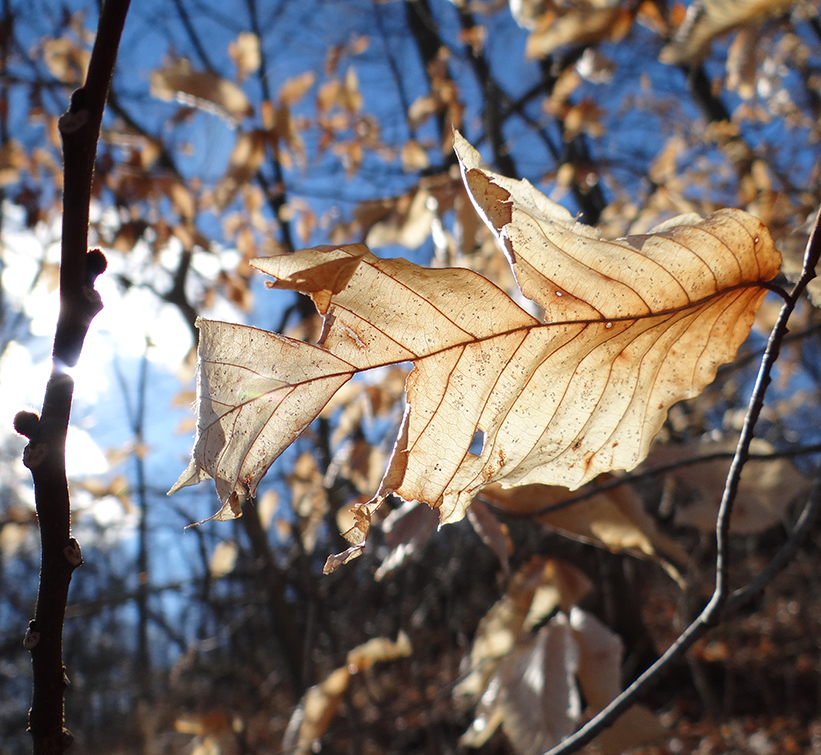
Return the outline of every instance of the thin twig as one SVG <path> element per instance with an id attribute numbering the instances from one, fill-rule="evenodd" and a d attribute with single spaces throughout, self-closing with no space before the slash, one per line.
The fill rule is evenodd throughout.
<path id="1" fill-rule="evenodd" d="M 558 746 L 550 750 L 546 755 L 566 755 L 577 751 L 614 723 L 617 718 L 635 703 L 638 697 L 659 681 L 665 671 L 701 637 L 720 620 L 727 604 L 727 582 L 729 527 L 733 505 L 743 467 L 749 457 L 749 448 L 752 441 L 754 428 L 763 406 L 766 390 L 771 380 L 771 373 L 778 356 L 780 345 L 787 331 L 787 322 L 801 295 L 810 281 L 815 277 L 815 270 L 821 251 L 821 209 L 817 216 L 806 250 L 801 278 L 782 307 L 769 339 L 750 401 L 734 458 L 730 467 L 720 505 L 716 527 L 717 556 L 716 561 L 716 583 L 712 597 L 701 613 L 679 636 L 663 655 L 625 690 L 585 725 Z M 819 487 L 817 483 L 802 515 L 803 522 L 810 522 L 818 505 Z M 778 568 L 789 560 L 790 548 L 782 549 L 786 556 L 774 559 Z M 747 599 L 753 594 L 744 592 L 733 604 Z M 809 523 L 796 528 L 798 532 L 806 532 Z M 770 579 L 777 569 L 766 571 Z M 755 580 L 756 591 L 764 587 Z M 797 548 L 796 541 L 791 548 Z"/>

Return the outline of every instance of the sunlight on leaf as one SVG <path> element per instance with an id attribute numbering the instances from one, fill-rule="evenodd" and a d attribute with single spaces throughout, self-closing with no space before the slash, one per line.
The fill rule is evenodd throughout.
<path id="1" fill-rule="evenodd" d="M 476 494 L 494 481 L 509 486 L 537 483 L 577 488 L 606 470 L 631 469 L 642 461 L 673 403 L 699 394 L 744 341 L 767 290 L 761 283 L 777 274 L 781 258 L 760 221 L 739 210 L 722 210 L 701 221 L 693 214 L 673 219 L 649 234 L 607 242 L 529 184 L 483 170 L 478 153 L 456 132 L 455 141 L 464 180 L 475 206 L 504 249 L 522 293 L 545 312 L 540 321 L 493 284 L 470 269 L 425 269 L 402 259 L 378 259 L 363 246 L 321 247 L 252 261 L 253 266 L 276 279 L 268 287 L 310 294 L 324 320 L 323 334 L 315 346 L 245 327 L 201 320 L 198 402 L 198 434 L 191 463 L 173 490 L 213 476 L 221 502 L 252 495 L 271 463 L 319 413 L 338 388 L 359 371 L 408 361 L 415 365 L 408 378 L 406 411 L 385 476 L 373 500 L 356 510 L 357 525 L 345 535 L 356 550 L 363 548 L 372 512 L 389 493 L 438 507 L 442 524 L 461 519 Z M 481 450 L 470 450 L 477 430 L 485 437 Z"/>

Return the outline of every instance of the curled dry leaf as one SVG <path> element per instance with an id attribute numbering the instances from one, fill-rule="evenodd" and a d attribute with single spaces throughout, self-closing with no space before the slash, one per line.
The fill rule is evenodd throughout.
<path id="1" fill-rule="evenodd" d="M 250 181 L 256 174 L 263 162 L 265 157 L 266 133 L 261 130 L 253 130 L 249 132 L 244 132 L 237 130 L 235 144 L 229 159 L 229 164 L 214 193 L 214 204 L 217 211 L 221 212 L 230 204 L 242 186 Z"/>
<path id="2" fill-rule="evenodd" d="M 566 45 L 586 45 L 606 40 L 619 40 L 629 31 L 632 24 L 632 15 L 628 10 L 617 5 L 609 7 L 592 7 L 580 4 L 567 10 L 557 17 L 552 13 L 547 14 L 539 21 L 535 30 L 529 35 L 526 45 L 526 57 L 530 59 L 545 58 L 557 49 Z"/>
<path id="3" fill-rule="evenodd" d="M 751 459 L 746 464 L 731 517 L 730 529 L 733 534 L 753 534 L 761 532 L 785 521 L 791 502 L 809 489 L 809 480 L 799 472 L 789 459 L 775 458 L 771 460 Z M 717 514 L 731 460 L 719 459 L 695 465 L 683 466 L 670 472 L 683 503 L 676 506 L 675 523 L 680 526 L 693 526 L 708 534 L 715 531 Z M 672 463 L 718 452 L 735 452 L 736 441 L 731 440 L 714 443 L 677 446 L 665 445 L 651 453 L 648 463 L 655 465 Z M 774 449 L 764 439 L 754 439 L 750 451 L 756 454 L 772 453 Z"/>
<path id="4" fill-rule="evenodd" d="M 508 577 L 510 569 L 509 557 L 513 552 L 513 545 L 507 525 L 498 520 L 478 498 L 472 504 L 467 513 L 468 520 L 476 533 L 485 544 L 490 548 L 500 561 L 503 577 Z"/>
<path id="5" fill-rule="evenodd" d="M 244 81 L 250 74 L 254 73 L 260 68 L 261 60 L 260 40 L 257 35 L 251 32 L 241 32 L 236 39 L 229 43 L 228 53 L 236 68 L 238 81 Z"/>
<path id="6" fill-rule="evenodd" d="M 48 38 L 44 41 L 42 52 L 43 60 L 50 74 L 63 83 L 74 86 L 80 86 L 85 79 L 90 58 L 90 51 L 79 45 L 74 41 L 66 37 Z"/>
<path id="7" fill-rule="evenodd" d="M 378 259 L 363 245 L 316 248 L 252 261 L 252 265 L 276 279 L 268 286 L 310 294 L 325 324 L 317 346 L 243 326 L 199 320 L 198 431 L 191 462 L 171 491 L 213 476 L 225 516 L 237 510 L 244 496 L 251 496 L 273 460 L 302 432 L 343 384 L 361 370 L 413 361 L 406 387 L 408 403 L 388 467 L 374 499 L 358 509 L 358 525 L 346 534 L 355 549 L 342 558 L 352 558 L 364 545 L 371 513 L 389 493 L 438 507 L 442 524 L 461 519 L 474 496 L 493 481 L 508 486 L 538 483 L 576 488 L 605 471 L 634 468 L 645 456 L 672 403 L 697 395 L 715 376 L 718 366 L 732 359 L 749 332 L 769 280 L 778 272 L 780 257 L 760 220 L 738 210 L 722 210 L 699 222 L 691 216 L 674 219 L 650 234 L 607 242 L 525 181 L 516 181 L 482 169 L 478 153 L 457 132 L 455 140 L 464 181 L 476 207 L 503 247 L 523 295 L 544 311 L 544 320 L 532 316 L 492 283 L 469 269 L 426 269 L 402 259 Z M 473 454 L 474 438 L 482 438 L 482 448 Z"/>
<path id="8" fill-rule="evenodd" d="M 480 697 L 473 723 L 459 742 L 465 746 L 478 747 L 485 743 L 500 724 L 518 755 L 538 755 L 553 747 L 574 731 L 583 719 L 598 712 L 620 693 L 623 644 L 620 638 L 593 616 L 574 605 L 558 613 L 535 635 L 519 631 L 509 649 L 495 657 L 489 656 L 484 659 L 485 666 L 492 664 L 480 687 L 470 690 L 472 697 Z M 616 755 L 638 745 L 655 740 L 666 732 L 657 717 L 644 706 L 635 705 L 595 740 L 597 750 L 608 755 Z M 485 618 L 478 629 L 475 650 L 485 641 L 488 622 L 500 603 Z M 475 670 L 466 681 L 476 678 Z M 583 711 L 582 698 L 588 709 Z"/>
<path id="9" fill-rule="evenodd" d="M 709 54 L 712 41 L 718 36 L 741 26 L 759 24 L 788 10 L 798 0 L 735 0 L 731 3 L 724 0 L 696 0 L 689 5 L 684 19 L 671 42 L 663 48 L 659 56 L 661 61 L 668 64 L 696 64 Z"/>
<path id="10" fill-rule="evenodd" d="M 639 497 L 626 485 L 599 493 L 592 491 L 590 497 L 565 508 L 539 513 L 543 509 L 558 505 L 574 495 L 567 489 L 555 486 L 531 485 L 505 489 L 497 483 L 489 486 L 482 491 L 481 497 L 498 507 L 513 514 L 533 516 L 536 521 L 564 536 L 607 549 L 615 553 L 626 552 L 636 556 L 650 558 L 659 562 L 675 580 L 681 583 L 681 577 L 674 564 L 682 565 L 688 562 L 688 553 L 682 546 L 658 530 L 652 517 L 647 514 Z"/>
<path id="11" fill-rule="evenodd" d="M 176 100 L 190 106 L 221 115 L 232 122 L 237 122 L 253 114 L 253 108 L 245 94 L 238 86 L 212 72 L 195 71 L 188 60 L 180 59 L 166 67 L 152 71 L 150 78 L 150 89 L 152 96 L 167 101 Z"/>

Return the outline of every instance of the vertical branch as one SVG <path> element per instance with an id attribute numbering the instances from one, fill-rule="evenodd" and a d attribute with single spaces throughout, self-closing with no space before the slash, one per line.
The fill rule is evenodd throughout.
<path id="1" fill-rule="evenodd" d="M 24 640 L 32 655 L 33 689 L 29 723 L 34 753 L 63 753 L 73 739 L 64 726 L 64 693 L 67 683 L 62 658 L 62 633 L 69 585 L 74 569 L 83 562 L 79 546 L 70 534 L 70 505 L 65 464 L 66 439 L 74 384 L 66 369 L 77 364 L 89 324 L 103 306 L 93 282 L 106 266 L 105 256 L 98 250 L 87 251 L 89 206 L 96 149 L 102 116 L 128 6 L 128 0 L 108 0 L 103 6 L 85 85 L 73 93 L 70 108 L 59 120 L 64 156 L 63 220 L 60 277 L 60 308 L 54 341 L 52 373 L 46 388 L 41 417 L 26 411 L 15 416 L 15 429 L 30 439 L 24 453 L 24 462 L 32 474 L 41 541 L 41 572 L 35 615 Z"/>

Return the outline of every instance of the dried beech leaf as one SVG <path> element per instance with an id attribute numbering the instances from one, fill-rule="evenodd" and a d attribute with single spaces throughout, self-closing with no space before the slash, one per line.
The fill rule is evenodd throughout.
<path id="1" fill-rule="evenodd" d="M 513 551 L 513 546 L 507 526 L 496 518 L 480 500 L 474 500 L 467 512 L 467 517 L 474 530 L 480 538 L 493 552 L 499 560 L 502 567 L 502 574 L 506 577 L 510 572 L 509 557 Z"/>
<path id="2" fill-rule="evenodd" d="M 383 637 L 375 638 L 355 648 L 348 653 L 347 660 L 348 668 L 354 672 L 362 671 L 371 667 L 374 663 L 388 661 L 410 656 L 412 648 L 409 638 L 405 632 L 400 631 L 396 641 Z"/>
<path id="3" fill-rule="evenodd" d="M 215 548 L 210 560 L 209 567 L 211 575 L 214 579 L 218 579 L 230 573 L 234 568 L 238 553 L 236 543 L 229 541 L 221 541 Z"/>
<path id="4" fill-rule="evenodd" d="M 479 705 L 473 725 L 460 740 L 460 744 L 473 747 L 482 746 L 500 722 L 517 755 L 540 755 L 558 744 L 575 730 L 581 714 L 581 702 L 575 679 L 578 666 L 578 648 L 568 621 L 564 614 L 557 614 L 538 634 L 523 642 L 503 659 Z"/>
<path id="5" fill-rule="evenodd" d="M 471 651 L 469 672 L 454 690 L 454 696 L 457 700 L 466 698 L 474 702 L 484 693 L 501 660 L 511 652 L 521 638 L 523 626 L 538 587 L 544 582 L 547 560 L 539 556 L 533 556 L 512 578 L 505 594 L 480 621 Z"/>
<path id="6" fill-rule="evenodd" d="M 47 38 L 43 44 L 42 54 L 44 62 L 50 74 L 59 81 L 69 85 L 80 86 L 85 79 L 90 58 L 89 50 L 82 48 L 74 41 L 66 37 Z"/>
<path id="7" fill-rule="evenodd" d="M 565 536 L 605 548 L 615 553 L 623 552 L 654 559 L 661 562 L 675 580 L 680 581 L 678 573 L 665 559 L 684 565 L 688 560 L 688 553 L 683 547 L 659 531 L 653 519 L 645 512 L 642 502 L 630 488 L 623 486 L 603 493 L 597 493 L 566 508 L 535 515 L 537 521 Z M 574 495 L 564 488 L 540 485 L 530 485 L 506 489 L 497 483 L 482 490 L 482 497 L 499 507 L 516 514 L 533 514 L 544 508 L 559 504 Z"/>
<path id="8" fill-rule="evenodd" d="M 238 131 L 233 149 L 229 159 L 229 164 L 214 193 L 214 204 L 218 212 L 223 211 L 234 198 L 238 190 L 255 176 L 265 158 L 265 150 L 266 136 L 264 131 L 258 130 L 247 132 Z"/>
<path id="9" fill-rule="evenodd" d="M 322 737 L 341 704 L 343 696 L 348 687 L 352 675 L 369 668 L 375 663 L 388 661 L 409 656 L 412 651 L 410 640 L 404 632 L 400 632 L 396 642 L 384 637 L 375 638 L 355 648 L 348 653 L 345 665 L 331 672 L 323 682 L 310 688 L 305 694 L 293 713 L 288 725 L 283 741 L 283 750 L 290 755 L 307 755 L 317 751 L 318 739 Z"/>
<path id="10" fill-rule="evenodd" d="M 190 106 L 221 115 L 236 123 L 253 113 L 253 108 L 243 91 L 233 83 L 212 72 L 195 71 L 188 60 L 181 59 L 163 68 L 152 71 L 150 78 L 151 95 L 166 101 L 176 100 Z"/>
<path id="11" fill-rule="evenodd" d="M 299 531 L 303 546 L 308 553 L 313 552 L 317 537 L 318 530 L 321 525 L 328 510 L 327 491 L 323 483 L 323 477 L 312 454 L 304 451 L 297 460 L 291 473 L 286 479 L 292 495 L 292 510 L 299 518 Z"/>
<path id="12" fill-rule="evenodd" d="M 292 106 L 298 103 L 313 86 L 316 80 L 316 75 L 313 71 L 308 71 L 286 80 L 280 88 L 278 94 L 278 100 L 288 106 Z"/>
<path id="13" fill-rule="evenodd" d="M 589 579 L 576 568 L 564 562 L 535 556 L 512 577 L 505 595 L 485 614 L 478 627 L 471 651 L 468 673 L 453 691 L 456 702 L 474 702 L 484 696 L 500 664 L 528 635 L 530 630 L 559 607 L 568 614 L 589 592 L 593 586 Z"/>
<path id="14" fill-rule="evenodd" d="M 579 648 L 579 655 L 577 675 L 580 687 L 588 706 L 588 716 L 595 715 L 622 691 L 621 671 L 623 644 L 620 638 L 594 616 L 578 608 L 573 608 L 570 613 L 570 623 Z M 634 705 L 623 714 L 604 732 L 595 739 L 596 746 L 606 755 L 616 755 L 639 745 L 649 743 L 664 735 L 666 730 L 657 717 L 648 709 L 640 705 Z"/>
<path id="15" fill-rule="evenodd" d="M 672 42 L 663 48 L 660 54 L 660 61 L 669 64 L 690 64 L 697 63 L 709 54 L 712 41 L 716 37 L 745 24 L 760 24 L 768 18 L 774 17 L 787 11 L 791 6 L 796 4 L 796 0 L 735 0 L 731 3 L 724 0 L 695 0 L 689 5 L 684 19 L 676 33 Z"/>
<path id="16" fill-rule="evenodd" d="M 261 62 L 260 38 L 252 32 L 241 32 L 236 39 L 229 43 L 228 54 L 236 66 L 238 79 L 243 82 L 248 75 L 254 73 L 260 68 Z"/>
<path id="17" fill-rule="evenodd" d="M 611 469 L 631 469 L 643 459 L 673 403 L 697 395 L 714 377 L 719 365 L 732 359 L 749 331 L 767 289 L 761 283 L 777 274 L 781 259 L 761 221 L 739 210 L 723 210 L 696 224 L 690 215 L 668 222 L 659 233 L 606 242 L 524 181 L 511 180 L 482 169 L 478 153 L 457 133 L 454 138 L 464 180 L 473 202 L 507 254 L 522 294 L 544 310 L 544 321 L 534 318 L 491 282 L 467 269 L 425 269 L 402 259 L 378 259 L 362 245 L 317 248 L 253 261 L 251 265 L 275 278 L 270 287 L 308 293 L 324 318 L 323 334 L 317 347 L 243 326 L 201 321 L 198 382 L 198 432 L 191 464 L 173 489 L 213 476 L 220 500 L 251 495 L 274 459 L 315 418 L 337 389 L 359 370 L 411 361 L 405 415 L 384 478 L 373 500 L 362 507 L 356 529 L 346 534 L 356 549 L 362 547 L 372 511 L 390 493 L 438 507 L 442 524 L 461 519 L 474 496 L 493 481 L 508 486 L 536 483 L 577 487 Z M 480 452 L 471 453 L 475 435 L 484 438 Z"/>
<path id="18" fill-rule="evenodd" d="M 756 75 L 759 61 L 758 52 L 760 43 L 757 29 L 747 27 L 740 29 L 729 49 L 726 64 L 727 77 L 726 86 L 729 91 L 737 92 L 742 99 L 749 100 L 755 95 Z"/>
<path id="19" fill-rule="evenodd" d="M 438 522 L 438 517 L 435 511 L 417 501 L 406 502 L 386 517 L 381 525 L 385 536 L 386 543 L 390 550 L 375 573 L 375 579 L 379 581 L 396 569 L 424 543 L 436 529 Z"/>
<path id="20" fill-rule="evenodd" d="M 787 458 L 768 460 L 751 459 L 746 464 L 731 517 L 730 529 L 733 534 L 756 534 L 784 522 L 790 505 L 798 495 L 807 491 L 809 482 Z M 731 461 L 723 459 L 678 468 L 670 473 L 686 503 L 676 508 L 675 523 L 680 526 L 692 526 L 708 533 L 715 531 L 718 509 Z M 724 441 L 717 443 L 678 446 L 666 445 L 653 451 L 648 462 L 653 465 L 665 464 L 717 452 L 734 452 L 737 444 L 733 441 Z M 754 439 L 750 450 L 758 455 L 770 453 L 774 450 L 764 439 Z"/>
<path id="21" fill-rule="evenodd" d="M 498 659 L 477 708 L 473 724 L 459 742 L 465 746 L 480 747 L 500 724 L 518 755 L 538 755 L 550 749 L 573 732 L 582 721 L 598 712 L 621 692 L 622 640 L 594 617 L 575 606 L 568 613 L 558 613 L 534 636 L 524 636 L 510 652 Z M 651 742 L 664 734 L 665 730 L 655 715 L 643 706 L 635 705 L 595 740 L 597 748 L 608 755 L 616 755 L 640 744 Z M 581 692 L 588 708 L 583 712 Z"/>
<path id="22" fill-rule="evenodd" d="M 618 6 L 597 8 L 581 6 L 569 10 L 556 18 L 544 17 L 527 39 L 526 48 L 526 58 L 537 59 L 546 57 L 557 49 L 565 45 L 586 45 L 606 39 L 618 40 L 626 34 L 632 23 L 632 16 L 627 10 Z"/>

